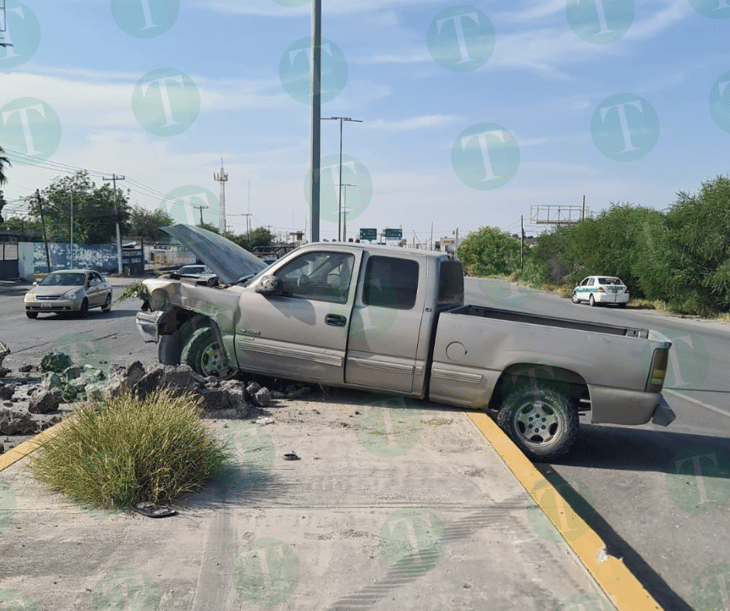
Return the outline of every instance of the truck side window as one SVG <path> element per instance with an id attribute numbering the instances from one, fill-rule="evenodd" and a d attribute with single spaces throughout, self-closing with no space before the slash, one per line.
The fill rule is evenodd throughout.
<path id="1" fill-rule="evenodd" d="M 363 304 L 389 308 L 406 310 L 414 307 L 417 295 L 419 266 L 416 261 L 392 257 L 372 256 L 368 260 L 364 277 L 363 298 Z"/>
<path id="2" fill-rule="evenodd" d="M 281 279 L 283 291 L 286 296 L 346 304 L 350 286 L 354 261 L 354 255 L 347 253 L 325 252 L 313 252 L 298 257 L 277 271 L 276 275 Z"/>

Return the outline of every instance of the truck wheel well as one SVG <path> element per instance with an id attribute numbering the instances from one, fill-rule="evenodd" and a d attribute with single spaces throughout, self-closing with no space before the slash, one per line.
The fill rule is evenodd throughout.
<path id="1" fill-rule="evenodd" d="M 547 365 L 543 363 L 518 363 L 510 366 L 503 371 L 496 383 L 489 404 L 489 410 L 499 410 L 507 396 L 514 390 L 520 387 L 537 383 L 543 386 L 553 388 L 569 397 L 573 404 L 579 412 L 590 411 L 590 395 L 588 387 L 582 376 L 568 369 Z"/>
<path id="2" fill-rule="evenodd" d="M 208 317 L 182 308 L 173 308 L 167 312 L 160 322 L 162 334 L 158 348 L 158 356 L 161 364 L 172 365 L 179 365 L 183 348 L 190 337 L 198 328 L 207 327 L 211 328 L 220 342 L 220 332 L 214 321 Z"/>

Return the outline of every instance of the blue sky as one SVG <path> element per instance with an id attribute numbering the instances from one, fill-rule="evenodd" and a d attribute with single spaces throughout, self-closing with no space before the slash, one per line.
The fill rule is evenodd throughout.
<path id="1" fill-rule="evenodd" d="M 449 236 L 491 224 L 516 233 L 522 214 L 530 234 L 531 206 L 586 204 L 595 212 L 614 202 L 630 202 L 665 209 L 680 190 L 695 192 L 703 181 L 728 172 L 730 112 L 730 56 L 727 52 L 730 8 L 724 0 L 523 0 L 458 3 L 424 0 L 322 0 L 324 90 L 323 117 L 342 116 L 363 121 L 344 124 L 345 188 L 348 238 L 362 227 L 401 228 L 408 241 Z M 5 192 L 13 211 L 25 208 L 18 200 L 74 168 L 88 168 L 96 182 L 113 173 L 126 176 L 132 202 L 149 209 L 168 207 L 178 221 L 203 209 L 204 220 L 217 224 L 219 184 L 213 180 L 222 156 L 229 179 L 226 186 L 227 222 L 236 233 L 245 231 L 249 200 L 253 226 L 267 225 L 284 234 L 310 226 L 305 186 L 309 169 L 309 106 L 296 89 L 308 79 L 306 48 L 311 26 L 311 5 L 300 0 L 36 0 L 6 0 L 7 28 L 3 35 L 15 45 L 0 52 L 0 142 L 13 162 Z M 321 153 L 329 167 L 323 175 L 321 238 L 336 239 L 338 121 L 323 121 Z"/>

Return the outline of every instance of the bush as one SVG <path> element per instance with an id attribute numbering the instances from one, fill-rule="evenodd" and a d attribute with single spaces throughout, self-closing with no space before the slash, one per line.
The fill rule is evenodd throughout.
<path id="1" fill-rule="evenodd" d="M 224 447 L 208 430 L 200 415 L 200 401 L 190 393 L 172 395 L 167 389 L 160 389 L 142 400 L 131 394 L 126 394 L 110 399 L 96 399 L 80 405 L 73 417 L 64 424 L 57 435 L 45 441 L 31 461 L 31 470 L 39 480 L 53 489 L 61 491 L 75 501 L 105 508 L 124 508 L 143 501 L 165 504 L 171 502 L 184 493 L 200 490 L 208 478 L 223 468 L 228 456 Z"/>
<path id="2" fill-rule="evenodd" d="M 460 245 L 457 254 L 465 268 L 470 275 L 485 276 L 506 276 L 520 269 L 520 240 L 514 238 L 509 234 L 495 227 L 484 227 L 475 232 L 470 232 Z"/>

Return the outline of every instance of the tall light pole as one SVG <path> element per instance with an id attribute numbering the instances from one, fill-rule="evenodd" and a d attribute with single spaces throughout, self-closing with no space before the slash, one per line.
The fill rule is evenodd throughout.
<path id="1" fill-rule="evenodd" d="M 311 200 L 310 209 L 311 219 L 310 242 L 319 242 L 320 216 L 320 130 L 321 112 L 321 0 L 312 0 L 312 37 L 311 84 L 311 117 L 310 140 L 311 149 L 310 153 L 312 174 L 311 179 Z"/>
<path id="2" fill-rule="evenodd" d="M 339 184 L 340 184 L 338 192 L 338 241 L 342 241 L 340 220 L 342 216 L 342 161 L 343 133 L 343 121 L 356 122 L 361 122 L 363 121 L 344 117 L 328 117 L 321 120 L 339 120 L 340 124 L 340 135 L 339 158 Z"/>
<path id="3" fill-rule="evenodd" d="M 345 205 L 341 212 L 344 212 L 343 227 L 343 232 L 342 241 L 346 241 L 346 217 L 347 213 L 346 200 L 346 188 L 345 190 Z M 340 183 L 339 187 L 352 187 L 356 187 L 357 185 L 350 184 L 344 183 Z"/>

